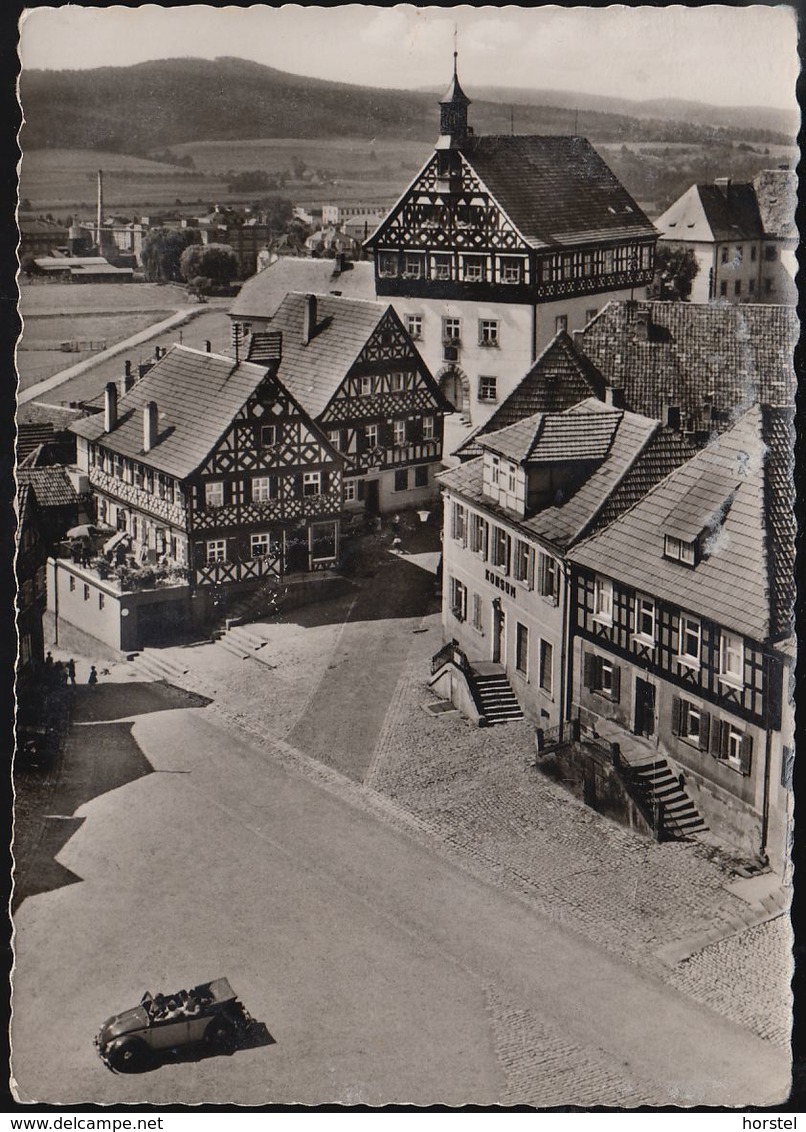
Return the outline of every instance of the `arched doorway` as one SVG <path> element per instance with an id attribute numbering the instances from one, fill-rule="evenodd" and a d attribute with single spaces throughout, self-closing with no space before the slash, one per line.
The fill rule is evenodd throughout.
<path id="1" fill-rule="evenodd" d="M 441 392 L 456 412 L 470 412 L 470 391 L 468 377 L 457 366 L 449 366 L 442 370 L 438 376 Z"/>

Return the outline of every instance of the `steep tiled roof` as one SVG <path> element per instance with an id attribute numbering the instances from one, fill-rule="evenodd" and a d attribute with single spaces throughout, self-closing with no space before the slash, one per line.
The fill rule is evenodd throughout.
<path id="1" fill-rule="evenodd" d="M 77 494 L 64 467 L 57 465 L 46 467 L 17 469 L 17 478 L 20 485 L 28 485 L 33 491 L 40 507 L 57 507 L 74 505 L 77 500 Z"/>
<path id="2" fill-rule="evenodd" d="M 765 519 L 765 463 L 761 429 L 761 410 L 757 407 L 749 409 L 736 424 L 663 480 L 638 503 L 601 532 L 585 540 L 569 554 L 573 561 L 734 629 L 760 641 L 766 639 L 771 628 Z M 707 552 L 694 568 L 664 557 L 664 538 L 669 517 L 684 507 L 689 496 L 711 478 L 721 481 L 721 500 L 713 509 L 712 524 L 706 533 Z"/>
<path id="3" fill-rule="evenodd" d="M 70 424 L 82 415 L 80 410 L 67 408 L 59 405 L 52 405 L 37 401 L 28 401 L 19 404 L 17 410 L 17 419 L 18 429 L 23 423 L 27 426 L 42 425 L 51 426 L 54 431 L 67 430 Z"/>
<path id="4" fill-rule="evenodd" d="M 774 169 L 761 171 L 754 179 L 753 183 L 762 225 L 765 235 L 777 238 L 794 239 L 798 234 L 795 218 L 795 213 L 797 202 L 797 178 L 794 171 Z"/>
<path id="5" fill-rule="evenodd" d="M 111 450 L 181 479 L 195 471 L 214 447 L 234 417 L 267 375 L 265 367 L 247 363 L 235 365 L 232 359 L 176 345 L 118 401 L 118 426 L 110 433 L 104 433 L 104 417 L 102 413 L 76 421 L 71 427 L 77 435 L 102 443 Z M 158 440 L 146 456 L 143 451 L 143 407 L 154 400 L 158 407 Z"/>
<path id="6" fill-rule="evenodd" d="M 54 437 L 54 429 L 51 423 L 33 424 L 18 423 L 17 444 L 17 458 L 21 461 L 29 457 L 43 446 L 48 444 Z"/>
<path id="7" fill-rule="evenodd" d="M 559 247 L 581 242 L 598 242 L 616 238 L 649 237 L 656 235 L 654 227 L 589 142 L 582 137 L 501 135 L 470 137 L 461 148 L 461 153 L 530 245 L 537 248 Z"/>
<path id="8" fill-rule="evenodd" d="M 770 305 L 730 305 L 653 302 L 643 305 L 650 311 L 649 339 L 636 328 L 635 309 L 627 302 L 610 302 L 575 339 L 577 345 L 609 385 L 623 389 L 626 407 L 661 419 L 665 404 L 679 407 L 683 417 L 709 415 L 711 406 L 724 416 L 735 415 L 756 402 L 771 406 L 788 406 L 794 401 L 795 383 L 792 357 L 798 334 L 798 319 L 794 308 Z"/>
<path id="9" fill-rule="evenodd" d="M 477 458 L 441 474 L 439 478 L 443 485 L 516 525 L 539 540 L 563 551 L 587 533 L 649 443 L 653 435 L 659 429 L 658 423 L 630 412 L 616 412 L 593 398 L 552 419 L 563 421 L 563 427 L 576 428 L 582 440 L 588 435 L 594 415 L 600 417 L 612 437 L 607 453 L 595 469 L 567 499 L 521 519 L 499 507 L 482 493 L 483 459 Z"/>
<path id="10" fill-rule="evenodd" d="M 656 431 L 607 500 L 590 530 L 600 530 L 641 499 L 656 484 L 672 471 L 694 455 L 698 448 L 677 432 L 662 427 Z"/>
<path id="11" fill-rule="evenodd" d="M 538 358 L 525 376 L 486 422 L 467 438 L 455 453 L 465 458 L 480 454 L 478 439 L 485 434 L 496 431 L 536 413 L 559 413 L 591 395 L 604 396 L 604 382 L 596 369 L 575 346 L 566 331 L 560 331 Z"/>
<path id="12" fill-rule="evenodd" d="M 751 240 L 760 238 L 762 234 L 762 225 L 753 185 L 746 183 L 729 183 L 723 188 L 713 184 L 698 184 L 697 188 L 707 219 L 715 240 Z"/>
<path id="13" fill-rule="evenodd" d="M 302 340 L 306 295 L 289 293 L 284 299 L 272 322 L 272 329 L 282 331 L 282 357 L 277 374 L 282 383 L 312 417 L 317 417 L 326 407 L 388 308 L 386 304 L 325 295 L 316 297 L 316 327 L 312 339 L 305 345 Z"/>
<path id="14" fill-rule="evenodd" d="M 601 460 L 606 455 L 623 414 L 617 411 L 596 409 L 583 411 L 578 406 L 564 414 L 536 414 L 496 432 L 487 434 L 479 439 L 480 446 L 502 455 L 515 462 L 531 464 L 569 460 Z"/>
<path id="15" fill-rule="evenodd" d="M 259 318 L 273 318 L 288 292 L 304 292 L 320 294 L 339 293 L 347 297 L 371 300 L 375 298 L 374 268 L 371 262 L 345 263 L 345 270 L 338 272 L 334 259 L 308 259 L 292 257 L 283 257 L 245 282 L 230 309 L 231 317 L 240 319 Z"/>

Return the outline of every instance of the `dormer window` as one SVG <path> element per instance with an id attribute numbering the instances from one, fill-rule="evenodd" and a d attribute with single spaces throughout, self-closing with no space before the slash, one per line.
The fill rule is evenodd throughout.
<path id="1" fill-rule="evenodd" d="M 666 534 L 664 544 L 664 557 L 680 562 L 683 564 L 693 566 L 696 562 L 696 542 L 683 540 Z"/>

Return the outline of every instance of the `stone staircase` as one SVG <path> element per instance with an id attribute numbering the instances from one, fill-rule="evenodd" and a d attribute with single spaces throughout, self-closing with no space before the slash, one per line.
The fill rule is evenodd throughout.
<path id="1" fill-rule="evenodd" d="M 230 625 L 230 627 L 220 633 L 217 637 L 215 642 L 217 646 L 240 659 L 254 659 L 272 668 L 276 666 L 263 651 L 268 644 L 268 640 L 248 626 L 238 625 Z"/>
<path id="2" fill-rule="evenodd" d="M 620 773 L 642 810 L 656 817 L 659 826 L 666 837 L 677 839 L 684 838 L 707 831 L 707 825 L 666 760 L 662 758 L 642 763 L 621 763 Z"/>
<path id="3" fill-rule="evenodd" d="M 482 713 L 490 726 L 524 719 L 523 713 L 502 666 L 484 662 L 472 663 L 470 678 L 476 690 Z"/>
<path id="4" fill-rule="evenodd" d="M 160 680 L 170 683 L 182 683 L 190 669 L 166 654 L 162 650 L 151 648 L 145 648 L 133 656 L 132 660 L 138 671 L 155 680 Z"/>

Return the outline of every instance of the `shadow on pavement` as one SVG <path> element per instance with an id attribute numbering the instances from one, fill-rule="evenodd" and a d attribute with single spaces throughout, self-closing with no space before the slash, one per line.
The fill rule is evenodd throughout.
<path id="1" fill-rule="evenodd" d="M 86 802 L 150 774 L 154 769 L 132 737 L 132 722 L 120 722 L 120 717 L 186 707 L 204 707 L 209 699 L 157 682 L 145 684 L 111 684 L 76 688 L 72 723 L 63 745 L 55 772 L 47 775 L 15 769 L 14 890 L 11 909 L 15 911 L 26 897 L 52 891 L 82 879 L 59 864 L 56 857 L 85 819 L 73 816 Z"/>
<path id="2" fill-rule="evenodd" d="M 136 682 L 99 684 L 93 688 L 82 686 L 77 688 L 73 714 L 73 723 L 85 723 L 126 719 L 138 715 L 190 707 L 205 707 L 212 701 L 207 697 L 175 687 L 162 681 L 144 683 Z"/>
<path id="3" fill-rule="evenodd" d="M 254 1022 L 246 1033 L 231 1050 L 225 1051 L 200 1043 L 175 1050 L 155 1051 L 151 1053 L 150 1060 L 140 1067 L 127 1071 L 127 1075 L 148 1073 L 168 1065 L 197 1063 L 219 1057 L 229 1057 L 246 1050 L 278 1044 L 263 1022 Z"/>

